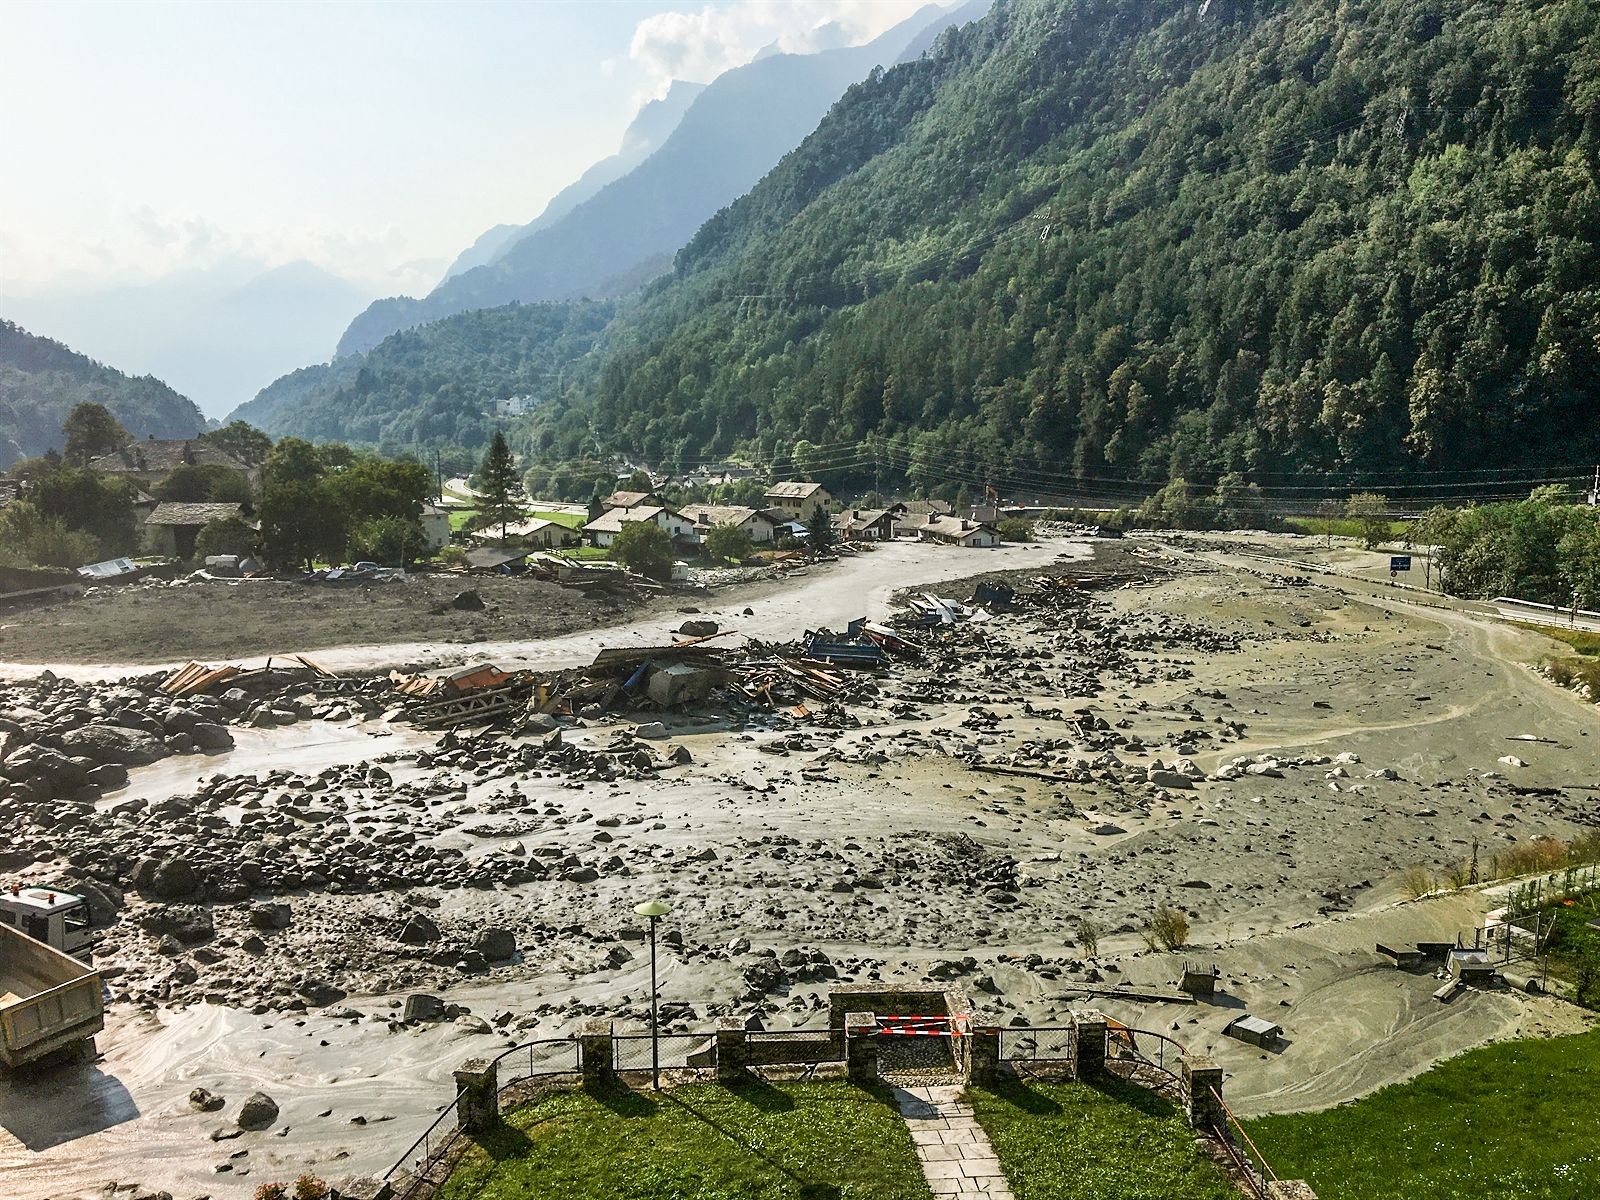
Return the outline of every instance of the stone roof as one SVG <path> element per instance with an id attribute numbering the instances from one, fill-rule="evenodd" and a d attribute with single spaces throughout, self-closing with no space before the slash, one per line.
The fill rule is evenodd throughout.
<path id="1" fill-rule="evenodd" d="M 650 492 L 628 491 L 616 491 L 601 500 L 602 506 L 608 509 L 618 508 L 623 509 L 630 509 L 655 499 L 654 494 Z"/>
<path id="2" fill-rule="evenodd" d="M 978 530 L 987 530 L 991 532 L 998 532 L 993 525 L 986 522 L 977 522 L 954 516 L 944 515 L 934 515 L 917 528 L 924 529 L 940 537 L 963 538 Z"/>
<path id="3" fill-rule="evenodd" d="M 240 517 L 243 510 L 240 503 L 184 502 L 174 502 L 160 502 L 145 520 L 146 525 L 180 527 L 203 526 L 212 521 Z"/>
<path id="4" fill-rule="evenodd" d="M 609 509 L 599 517 L 583 526 L 583 532 L 603 532 L 618 533 L 625 522 L 638 521 L 652 521 L 659 514 L 666 511 L 662 506 L 651 506 L 627 509 L 618 507 Z"/>
<path id="5" fill-rule="evenodd" d="M 764 493 L 764 499 L 806 500 L 825 489 L 818 483 L 795 481 L 783 481 L 775 484 Z"/>
<path id="6" fill-rule="evenodd" d="M 186 465 L 214 465 L 247 474 L 249 468 L 225 450 L 208 441 L 199 438 L 164 440 L 149 438 L 91 460 L 89 468 L 102 473 L 135 473 L 164 474 Z"/>
<path id="7" fill-rule="evenodd" d="M 682 514 L 698 527 L 707 528 L 718 525 L 728 525 L 739 526 L 753 518 L 758 517 L 771 523 L 776 523 L 771 515 L 747 506 L 707 505 L 688 505 Z"/>

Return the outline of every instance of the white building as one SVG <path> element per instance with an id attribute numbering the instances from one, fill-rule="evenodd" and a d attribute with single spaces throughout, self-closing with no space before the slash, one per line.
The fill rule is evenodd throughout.
<path id="1" fill-rule="evenodd" d="M 661 506 L 641 506 L 629 509 L 612 508 L 584 526 L 582 531 L 590 540 L 591 545 L 601 548 L 609 548 L 624 525 L 629 522 L 648 521 L 664 529 L 673 541 L 693 543 L 697 540 L 693 523 L 679 513 Z"/>
<path id="2" fill-rule="evenodd" d="M 989 523 L 948 515 L 933 515 L 923 524 L 916 528 L 919 538 L 925 541 L 934 541 L 974 548 L 990 548 L 1000 545 L 1000 536 L 997 528 Z"/>

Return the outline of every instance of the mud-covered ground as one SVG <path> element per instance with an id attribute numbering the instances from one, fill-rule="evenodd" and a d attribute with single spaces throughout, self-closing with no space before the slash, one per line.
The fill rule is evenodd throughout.
<path id="1" fill-rule="evenodd" d="M 1408 902 L 1399 877 L 1413 863 L 1440 869 L 1543 835 L 1567 836 L 1600 822 L 1600 713 L 1532 672 L 1543 638 L 1363 585 L 1300 577 L 1211 538 L 1167 547 L 1134 540 L 1051 570 L 1079 579 L 1012 613 L 924 640 L 927 656 L 898 666 L 845 708 L 801 721 L 717 704 L 665 717 L 665 738 L 635 739 L 626 713 L 537 737 L 434 748 L 421 736 L 372 721 L 243 732 L 236 751 L 198 763 L 186 781 L 176 759 L 133 771 L 129 786 L 100 803 L 127 843 L 183 850 L 218 879 L 254 858 L 256 891 L 227 902 L 163 903 L 132 889 L 105 948 L 116 1004 L 94 1073 L 0 1090 L 0 1165 L 26 1196 L 132 1177 L 185 1194 L 243 1195 L 262 1178 L 383 1168 L 435 1114 L 457 1060 L 530 1037 L 567 1032 L 589 1015 L 642 1018 L 649 970 L 632 907 L 650 895 L 670 899 L 661 988 L 676 1028 L 702 1028 L 722 1013 L 758 1015 L 771 1027 L 812 1025 L 834 980 L 951 981 L 995 1019 L 1046 1022 L 1087 1004 L 1217 1055 L 1244 1112 L 1335 1104 L 1488 1038 L 1576 1029 L 1585 1017 L 1557 1001 L 1491 991 L 1435 1002 L 1436 979 L 1387 967 L 1373 944 L 1469 936 L 1492 902 L 1473 891 Z M 1126 984 L 1172 987 L 1185 959 L 1219 965 L 1218 1001 L 1194 1006 L 1128 1000 Z M 208 1137 L 258 1087 L 283 1108 L 275 1130 L 213 1145 Z M 1146 951 L 1139 929 L 1162 902 L 1190 914 L 1190 943 L 1175 955 Z M 1286 1042 L 1271 1054 L 1222 1037 L 1222 1025 L 1243 1010 L 1281 1022 Z M 445 1022 L 401 1023 L 406 997 L 422 993 L 460 1007 Z M 195 1114 L 185 1098 L 198 1085 L 228 1097 L 222 1114 Z M 339 887 L 341 863 L 386 882 L 378 891 Z M 1102 929 L 1096 958 L 1076 942 L 1081 919 Z M 37 1103 L 48 1091 L 69 1101 L 47 1116 Z M 412 862 L 417 886 L 393 886 Z"/>

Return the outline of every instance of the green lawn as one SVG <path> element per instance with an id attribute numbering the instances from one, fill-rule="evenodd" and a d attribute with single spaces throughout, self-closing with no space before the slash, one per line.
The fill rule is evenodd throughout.
<path id="1" fill-rule="evenodd" d="M 655 1095 L 618 1089 L 601 1092 L 561 1092 L 512 1112 L 505 1131 L 468 1152 L 439 1196 L 441 1200 L 696 1200 L 931 1200 L 906 1127 L 886 1096 L 840 1082 L 767 1084 L 757 1081 L 737 1087 L 691 1085 Z"/>
<path id="2" fill-rule="evenodd" d="M 1334 536 L 1359 539 L 1364 538 L 1364 527 L 1361 522 L 1347 518 L 1334 518 L 1327 520 L 1314 517 L 1286 517 L 1283 523 L 1286 530 L 1296 533 L 1326 537 L 1330 533 Z M 1402 541 L 1411 525 L 1409 521 L 1393 520 L 1388 523 L 1387 541 Z"/>
<path id="3" fill-rule="evenodd" d="M 1308 1179 L 1320 1200 L 1429 1200 L 1466 1197 L 1476 1200 L 1591 1200 L 1600 1195 L 1600 1122 L 1596 1118 L 1596 1102 L 1600 1097 L 1600 1030 L 1572 1037 L 1507 1042 L 1474 1050 L 1444 1063 L 1408 1083 L 1387 1087 L 1360 1101 L 1323 1112 L 1258 1118 L 1245 1124 L 1280 1177 Z"/>
<path id="4" fill-rule="evenodd" d="M 1586 656 L 1600 656 L 1600 633 L 1542 625 L 1518 622 L 1514 622 L 1516 627 L 1564 642 L 1573 648 L 1578 654 Z"/>
<path id="5" fill-rule="evenodd" d="M 1166 1100 L 1141 1087 L 1110 1078 L 1099 1084 L 1011 1082 L 991 1090 L 972 1087 L 966 1094 L 996 1150 L 1018 1200 L 1237 1200 L 1238 1194 L 1216 1165 L 1200 1153 L 1182 1112 Z"/>

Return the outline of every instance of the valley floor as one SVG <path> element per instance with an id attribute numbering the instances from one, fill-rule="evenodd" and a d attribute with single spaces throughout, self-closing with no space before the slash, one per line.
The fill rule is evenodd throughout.
<path id="1" fill-rule="evenodd" d="M 1439 981 L 1389 967 L 1374 944 L 1467 937 L 1496 903 L 1475 889 L 1409 901 L 1400 877 L 1414 863 L 1440 869 L 1546 835 L 1568 837 L 1600 821 L 1600 712 L 1529 668 L 1550 642 L 1444 601 L 1261 560 L 1306 547 L 1190 538 L 1102 545 L 1093 561 L 1067 542 L 1020 549 L 1009 559 L 894 547 L 801 580 L 757 605 L 745 631 L 772 638 L 882 607 L 892 587 L 1011 567 L 1020 581 L 1048 566 L 1082 581 L 1062 602 L 963 627 L 925 662 L 899 667 L 830 726 L 692 712 L 663 718 L 694 762 L 653 779 L 600 782 L 416 760 L 423 735 L 386 728 L 253 731 L 232 754 L 204 760 L 205 775 L 317 770 L 382 755 L 401 795 L 325 792 L 320 801 L 473 856 L 562 854 L 599 867 L 599 879 L 370 894 L 294 893 L 292 923 L 251 958 L 236 949 L 249 930 L 239 909 L 216 906 L 217 938 L 180 987 L 126 912 L 106 951 L 121 968 L 100 1063 L 67 1077 L 0 1085 L 0 1172 L 22 1195 L 69 1194 L 118 1176 L 192 1195 L 245 1196 L 261 1179 L 384 1169 L 450 1097 L 452 1066 L 520 1039 L 569 1033 L 587 1016 L 642 1017 L 650 978 L 631 908 L 658 893 L 674 903 L 660 986 L 680 1026 L 702 1029 L 719 1014 L 761 1012 L 770 1028 L 817 1024 L 828 979 L 763 965 L 796 950 L 844 980 L 954 978 L 995 1020 L 1046 1023 L 1088 1006 L 1216 1056 L 1241 1115 L 1318 1109 L 1360 1096 L 1486 1041 L 1581 1031 L 1589 1016 L 1554 998 L 1471 990 L 1444 1004 L 1431 996 Z M 513 930 L 521 953 L 509 964 L 469 972 L 394 935 L 421 910 L 457 945 L 489 923 Z M 218 1118 L 193 1114 L 185 1098 L 198 1085 L 235 1100 L 258 1088 L 275 1096 L 289 1132 L 211 1144 Z M 1218 966 L 1217 1003 L 1184 1005 L 1126 999 L 1127 984 L 1171 987 L 1186 960 Z M 421 990 L 497 1024 L 398 1025 L 400 1000 Z M 1174 954 L 1145 950 L 1138 930 L 1162 902 L 1189 912 L 1190 944 Z M 1223 1036 L 1223 1025 L 1245 1011 L 1282 1024 L 1286 1040 L 1270 1053 Z M 134 771 L 129 793 L 157 797 L 196 787 L 171 760 Z M 541 664 L 591 653 L 597 634 L 500 649 Z M 331 1008 L 286 1009 L 299 981 L 314 975 L 348 994 Z M 577 745 L 607 747 L 629 723 L 614 717 L 564 732 Z M 665 614 L 604 635 L 647 642 L 668 627 Z M 1189 787 L 1148 775 L 1184 760 L 1207 778 Z M 1102 928 L 1096 958 L 1074 942 L 1081 917 Z M 1225 775 L 1241 756 L 1264 769 Z M 251 1153 L 219 1176 L 235 1147 Z"/>

